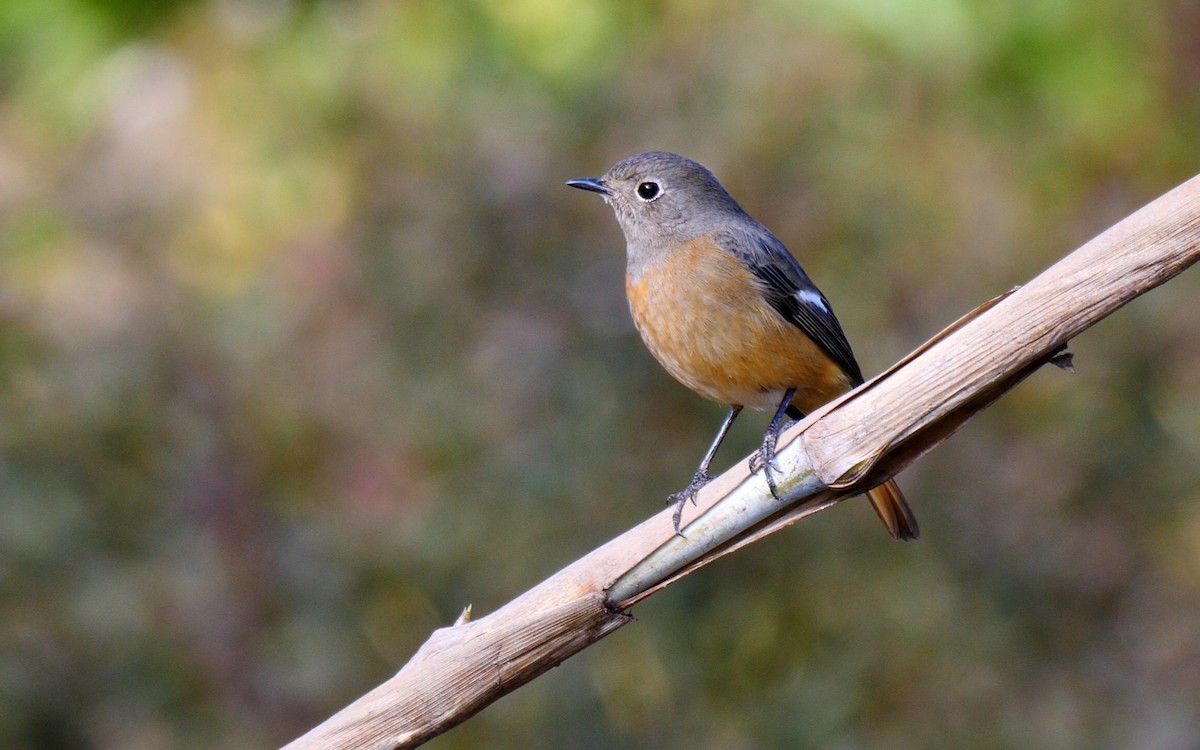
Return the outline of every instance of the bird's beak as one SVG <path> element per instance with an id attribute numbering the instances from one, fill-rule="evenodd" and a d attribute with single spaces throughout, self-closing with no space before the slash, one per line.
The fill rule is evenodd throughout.
<path id="1" fill-rule="evenodd" d="M 580 178 L 566 181 L 566 185 L 573 187 L 598 193 L 607 197 L 611 195 L 611 191 L 600 179 L 588 178 Z"/>

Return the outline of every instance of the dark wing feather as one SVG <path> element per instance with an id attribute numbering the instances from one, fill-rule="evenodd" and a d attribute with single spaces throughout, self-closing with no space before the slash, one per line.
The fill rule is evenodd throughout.
<path id="1" fill-rule="evenodd" d="M 721 231 L 716 238 L 719 244 L 739 256 L 762 282 L 767 301 L 781 316 L 804 332 L 850 376 L 856 385 L 864 381 L 848 341 L 828 302 L 783 244 L 765 228 L 757 227 L 742 231 Z"/>

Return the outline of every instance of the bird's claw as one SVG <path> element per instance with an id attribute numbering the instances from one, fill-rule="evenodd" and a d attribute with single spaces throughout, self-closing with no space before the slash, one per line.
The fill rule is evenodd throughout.
<path id="1" fill-rule="evenodd" d="M 681 534 L 681 519 L 683 508 L 689 500 L 696 505 L 696 497 L 699 491 L 714 478 L 706 471 L 702 470 L 696 473 L 688 486 L 681 490 L 668 496 L 668 504 L 674 503 L 676 507 L 673 516 L 673 527 L 676 534 Z"/>
<path id="2" fill-rule="evenodd" d="M 772 496 L 777 500 L 781 500 L 773 474 L 780 468 L 774 460 L 778 435 L 772 431 L 768 431 L 759 450 L 750 457 L 749 468 L 752 474 L 762 469 Z"/>

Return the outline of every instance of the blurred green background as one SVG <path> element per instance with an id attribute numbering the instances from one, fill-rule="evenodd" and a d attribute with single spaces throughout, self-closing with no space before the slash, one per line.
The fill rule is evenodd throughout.
<path id="1" fill-rule="evenodd" d="M 724 412 L 672 382 L 643 349 L 624 309 L 622 235 L 600 200 L 562 186 L 642 149 L 673 149 L 710 165 L 749 211 L 777 231 L 833 301 L 867 374 L 878 372 L 969 308 L 1023 281 L 1129 212 L 1200 170 L 1200 4 L 1187 0 L 782 0 L 737 4 L 714 1 L 504 0 L 383 2 L 4 0 L 0 15 L 0 747 L 21 749 L 271 747 L 292 739 L 396 671 L 426 637 L 471 602 L 483 614 L 655 511 L 688 479 Z M 1078 374 L 1045 369 L 901 477 L 925 532 L 919 544 L 891 543 L 865 501 L 850 501 L 700 572 L 636 608 L 634 623 L 428 745 L 433 748 L 1000 748 L 1197 747 L 1200 709 L 1200 272 L 1191 271 L 1073 341 Z M 767 416 L 744 418 L 717 463 L 725 467 L 757 445 Z"/>

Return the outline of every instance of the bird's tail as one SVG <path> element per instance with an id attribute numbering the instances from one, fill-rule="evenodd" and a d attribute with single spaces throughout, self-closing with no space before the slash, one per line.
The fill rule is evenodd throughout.
<path id="1" fill-rule="evenodd" d="M 906 541 L 914 540 L 919 537 L 918 523 L 902 492 L 894 480 L 891 479 L 869 491 L 867 496 L 876 512 L 887 528 L 890 535 L 895 539 Z"/>

